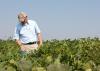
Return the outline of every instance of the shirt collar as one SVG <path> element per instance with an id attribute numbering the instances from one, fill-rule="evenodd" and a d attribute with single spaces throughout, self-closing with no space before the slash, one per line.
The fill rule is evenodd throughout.
<path id="1" fill-rule="evenodd" d="M 28 23 L 26 23 L 23 25 L 20 23 L 21 26 L 26 26 L 30 24 Z"/>

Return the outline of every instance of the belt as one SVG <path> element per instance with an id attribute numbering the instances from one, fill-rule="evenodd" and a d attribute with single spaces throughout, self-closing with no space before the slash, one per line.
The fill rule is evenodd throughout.
<path id="1" fill-rule="evenodd" d="M 23 45 L 27 45 L 36 44 L 39 42 L 35 41 L 37 42 L 32 42 L 26 43 Z"/>

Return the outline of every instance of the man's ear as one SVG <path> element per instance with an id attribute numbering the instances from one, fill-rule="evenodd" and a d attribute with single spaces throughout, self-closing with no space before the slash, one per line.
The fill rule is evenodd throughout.
<path id="1" fill-rule="evenodd" d="M 28 24 L 28 19 L 26 15 L 25 19 L 25 23 L 26 21 Z"/>
<path id="2" fill-rule="evenodd" d="M 26 20 L 29 18 L 26 16 L 25 19 Z"/>

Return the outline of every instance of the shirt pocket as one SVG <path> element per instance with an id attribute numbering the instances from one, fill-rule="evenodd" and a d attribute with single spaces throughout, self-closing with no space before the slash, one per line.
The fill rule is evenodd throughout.
<path id="1" fill-rule="evenodd" d="M 35 33 L 35 27 L 33 26 L 29 26 L 28 29 L 29 32 L 34 33 Z"/>

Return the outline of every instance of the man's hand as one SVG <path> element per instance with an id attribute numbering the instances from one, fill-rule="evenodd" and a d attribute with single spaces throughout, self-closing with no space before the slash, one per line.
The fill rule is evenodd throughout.
<path id="1" fill-rule="evenodd" d="M 16 40 L 16 43 L 21 47 L 23 45 L 20 40 Z"/>

